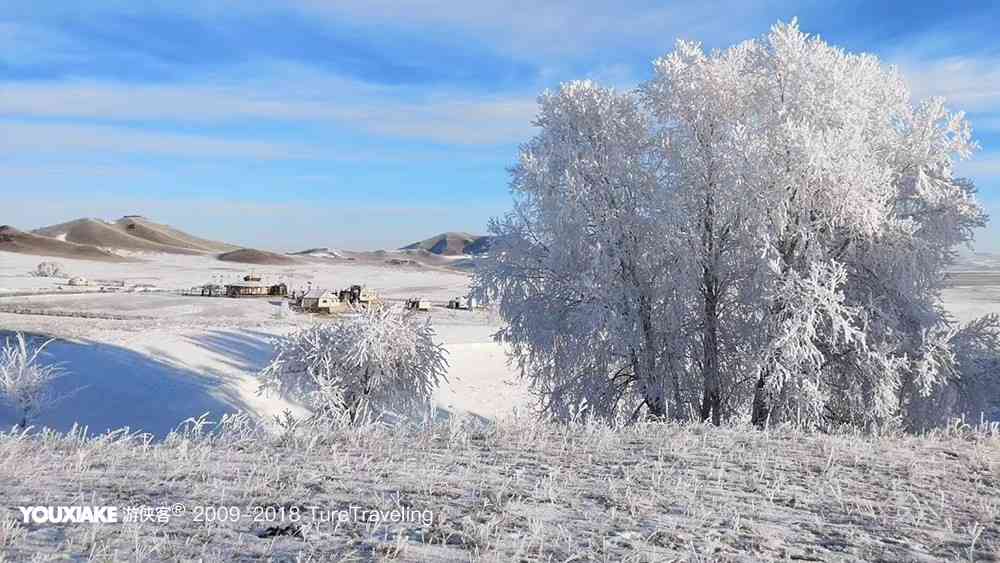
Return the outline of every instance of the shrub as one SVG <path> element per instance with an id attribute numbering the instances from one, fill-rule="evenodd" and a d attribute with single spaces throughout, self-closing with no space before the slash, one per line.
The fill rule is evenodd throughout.
<path id="1" fill-rule="evenodd" d="M 277 340 L 275 357 L 261 372 L 260 393 L 274 392 L 303 402 L 320 419 L 361 424 L 380 418 L 386 414 L 406 415 L 428 405 L 432 393 L 439 382 L 446 380 L 446 362 L 443 347 L 433 341 L 434 331 L 429 321 L 421 322 L 401 308 L 385 308 L 355 311 L 333 323 L 318 324 Z"/>
<path id="2" fill-rule="evenodd" d="M 20 426 L 26 427 L 34 415 L 54 401 L 51 391 L 51 382 L 66 374 L 58 364 L 44 364 L 40 362 L 39 356 L 52 339 L 48 340 L 37 346 L 32 346 L 22 333 L 16 333 L 14 337 L 5 339 L 4 346 L 0 351 L 0 400 L 17 410 L 21 419 Z"/>
<path id="3" fill-rule="evenodd" d="M 49 262 L 47 261 L 39 263 L 31 274 L 36 277 L 68 277 L 61 263 L 55 262 Z"/>

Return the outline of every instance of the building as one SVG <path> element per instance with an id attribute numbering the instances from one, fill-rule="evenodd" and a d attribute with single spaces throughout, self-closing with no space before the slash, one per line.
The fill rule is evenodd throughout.
<path id="1" fill-rule="evenodd" d="M 270 287 L 258 281 L 243 281 L 225 285 L 225 294 L 229 297 L 264 297 L 269 296 Z"/>
<path id="2" fill-rule="evenodd" d="M 480 307 L 476 299 L 470 296 L 461 296 L 453 298 L 448 302 L 447 307 L 450 309 L 460 309 L 471 310 Z"/>
<path id="3" fill-rule="evenodd" d="M 364 307 L 377 307 L 381 305 L 381 300 L 375 290 L 361 285 L 353 285 L 348 288 L 340 291 L 338 297 L 340 302 L 346 305 L 352 305 Z"/>
<path id="4" fill-rule="evenodd" d="M 271 285 L 263 283 L 260 276 L 251 273 L 243 278 L 243 281 L 232 283 L 225 285 L 224 294 L 229 297 L 259 297 L 278 296 L 283 297 L 288 295 L 288 289 L 286 283 L 271 284 Z M 204 289 L 201 295 L 216 295 L 213 291 L 206 292 Z"/>
<path id="5" fill-rule="evenodd" d="M 302 298 L 301 303 L 302 309 L 308 311 L 321 312 L 329 312 L 339 304 L 339 299 L 337 294 L 331 291 L 319 288 L 310 289 Z"/>
<path id="6" fill-rule="evenodd" d="M 409 310 L 422 311 L 430 311 L 430 303 L 428 300 L 421 298 L 412 298 L 407 300 L 405 304 L 405 308 Z"/>
<path id="7" fill-rule="evenodd" d="M 202 296 L 221 296 L 226 295 L 226 289 L 224 286 L 216 284 L 209 284 L 201 287 L 200 292 Z"/>

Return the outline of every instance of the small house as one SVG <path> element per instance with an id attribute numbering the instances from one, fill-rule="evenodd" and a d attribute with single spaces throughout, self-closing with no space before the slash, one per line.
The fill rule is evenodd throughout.
<path id="1" fill-rule="evenodd" d="M 448 302 L 447 307 L 451 309 L 460 309 L 471 310 L 479 307 L 479 303 L 474 297 L 468 296 L 462 296 L 453 298 Z"/>
<path id="2" fill-rule="evenodd" d="M 268 284 L 263 282 L 260 276 L 254 273 L 251 273 L 243 277 L 242 281 L 232 283 L 225 285 L 224 294 L 230 297 L 260 297 L 277 296 L 282 297 L 287 296 L 288 292 L 287 284 L 283 283 L 273 284 Z M 207 293 L 208 296 L 214 293 Z M 204 291 L 202 295 L 207 295 Z"/>
<path id="3" fill-rule="evenodd" d="M 301 304 L 302 310 L 318 312 L 320 311 L 329 312 L 339 304 L 338 295 L 334 292 L 319 288 L 312 288 L 302 297 Z"/>
<path id="4" fill-rule="evenodd" d="M 412 298 L 407 300 L 405 306 L 407 310 L 422 311 L 430 311 L 430 303 L 428 300 L 420 298 Z"/>
<path id="5" fill-rule="evenodd" d="M 265 297 L 269 295 L 269 286 L 258 281 L 244 281 L 242 282 L 234 282 L 225 286 L 225 294 L 229 297 Z"/>
<path id="6" fill-rule="evenodd" d="M 374 289 L 359 285 L 353 285 L 348 288 L 340 291 L 338 297 L 339 300 L 342 304 L 366 307 L 372 306 L 376 307 L 381 305 L 381 300 L 377 293 Z"/>

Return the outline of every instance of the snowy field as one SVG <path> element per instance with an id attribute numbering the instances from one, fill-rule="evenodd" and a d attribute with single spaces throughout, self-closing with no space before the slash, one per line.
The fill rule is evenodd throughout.
<path id="1" fill-rule="evenodd" d="M 277 397 L 258 397 L 255 374 L 271 358 L 270 338 L 311 322 L 329 322 L 330 317 L 295 314 L 277 320 L 281 299 L 242 299 L 195 297 L 170 292 L 208 283 L 234 281 L 252 270 L 266 280 L 284 281 L 295 291 L 309 286 L 338 289 L 357 283 L 373 287 L 389 302 L 419 296 L 438 304 L 428 314 L 448 352 L 449 384 L 439 388 L 435 404 L 441 415 L 458 413 L 493 419 L 507 415 L 528 401 L 524 390 L 510 383 L 515 374 L 507 367 L 503 350 L 489 338 L 498 326 L 488 313 L 444 309 L 447 299 L 467 293 L 468 275 L 438 269 L 325 263 L 288 267 L 230 265 L 207 257 L 146 255 L 147 262 L 119 264 L 59 260 L 71 275 L 88 278 L 94 285 L 82 288 L 65 286 L 66 280 L 28 276 L 42 258 L 0 252 L 0 331 L 19 331 L 59 338 L 48 349 L 47 359 L 61 363 L 70 374 L 58 382 L 59 403 L 39 416 L 36 423 L 66 432 L 76 422 L 98 433 L 127 426 L 162 436 L 188 418 L 211 412 L 213 417 L 242 410 L 268 420 L 287 409 L 302 415 L 301 409 Z M 124 282 L 125 291 L 100 294 L 99 287 Z M 8 426 L 17 421 L 12 413 L 0 411 L 0 425 Z M 129 292 L 136 284 L 154 287 L 156 291 Z"/>
<path id="2" fill-rule="evenodd" d="M 446 423 L 406 431 L 369 428 L 328 433 L 305 431 L 261 435 L 238 423 L 219 435 L 191 428 L 158 444 L 121 434 L 96 441 L 70 436 L 25 437 L 0 433 L 0 474 L 6 506 L 0 507 L 0 561 L 456 561 L 631 561 L 1000 561 L 1000 431 L 955 430 L 926 436 L 881 436 L 808 434 L 792 431 L 653 424 L 616 431 L 603 427 L 559 426 L 509 418 L 488 428 Z M 15 506 L 37 504 L 106 506 L 164 508 L 165 519 L 120 523 L 63 525 L 21 524 Z"/>
<path id="3" fill-rule="evenodd" d="M 390 302 L 418 296 L 430 299 L 435 305 L 428 315 L 449 354 L 449 384 L 439 389 L 434 402 L 441 412 L 495 419 L 529 407 L 529 397 L 506 362 L 505 351 L 490 338 L 500 324 L 487 312 L 452 311 L 442 306 L 448 299 L 466 293 L 469 281 L 467 274 L 440 269 L 326 262 L 293 266 L 250 266 L 222 263 L 210 257 L 138 254 L 145 262 L 114 264 L 59 259 L 70 275 L 86 277 L 94 285 L 70 288 L 65 279 L 32 277 L 29 273 L 44 258 L 0 252 L 0 331 L 21 331 L 60 339 L 49 347 L 48 360 L 62 362 L 69 375 L 58 382 L 60 403 L 40 416 L 37 423 L 65 432 L 78 422 L 96 433 L 125 426 L 162 436 L 189 417 L 245 411 L 268 420 L 287 409 L 302 415 L 302 409 L 280 398 L 258 396 L 255 375 L 271 356 L 270 338 L 311 322 L 328 322 L 331 317 L 294 314 L 284 320 L 275 318 L 281 300 L 191 297 L 171 293 L 208 283 L 233 281 L 252 271 L 269 280 L 288 282 L 291 290 L 302 290 L 310 286 L 338 289 L 358 282 L 374 288 Z M 958 321 L 965 321 L 988 312 L 1000 312 L 1000 274 L 986 271 L 955 274 L 954 286 L 944 291 L 945 302 Z M 124 292 L 100 293 L 102 285 L 125 284 Z M 15 423 L 14 414 L 0 410 L 0 426 Z M 129 291 L 136 286 L 153 287 L 155 291 Z"/>
<path id="4" fill-rule="evenodd" d="M 305 411 L 281 398 L 257 396 L 255 375 L 271 355 L 270 337 L 328 318 L 297 314 L 277 319 L 279 300 L 187 297 L 170 292 L 214 281 L 235 280 L 249 270 L 201 257 L 163 256 L 143 263 L 105 264 L 60 260 L 72 275 L 133 285 L 145 283 L 164 291 L 100 293 L 26 275 L 40 258 L 0 253 L 0 324 L 0 329 L 56 337 L 46 359 L 61 362 L 70 375 L 58 381 L 59 403 L 38 417 L 37 423 L 64 433 L 79 423 L 92 435 L 127 426 L 132 431 L 84 441 L 77 435 L 0 433 L 0 561 L 386 561 L 613 561 L 728 560 L 885 561 L 1000 560 L 1000 430 L 995 426 L 959 429 L 922 436 L 812 435 L 785 428 L 767 431 L 687 425 L 642 425 L 628 430 L 539 424 L 524 416 L 530 399 L 490 335 L 500 326 L 488 312 L 452 311 L 436 305 L 428 314 L 449 353 L 449 383 L 435 393 L 436 419 L 417 428 L 326 430 L 276 428 L 270 420 L 287 409 L 298 415 Z M 255 267 L 265 279 L 287 280 L 294 289 L 368 284 L 391 301 L 419 295 L 439 304 L 466 291 L 468 276 L 441 270 L 321 263 L 293 268 Z M 82 525 L 23 524 L 14 506 L 41 504 L 171 507 L 168 520 Z M 959 321 L 1000 309 L 1000 286 L 977 274 L 944 291 L 947 304 Z M 368 511 L 417 510 L 416 522 L 330 521 L 330 512 L 352 507 Z M 181 423 L 207 412 L 211 422 L 228 413 L 248 413 L 222 429 Z M 0 413 L 0 425 L 8 430 L 16 421 L 13 413 Z"/>
<path id="5" fill-rule="evenodd" d="M 995 270 L 956 273 L 952 275 L 952 286 L 944 290 L 943 297 L 946 307 L 957 320 L 967 322 L 977 317 L 991 313 L 1000 313 L 1000 271 Z"/>

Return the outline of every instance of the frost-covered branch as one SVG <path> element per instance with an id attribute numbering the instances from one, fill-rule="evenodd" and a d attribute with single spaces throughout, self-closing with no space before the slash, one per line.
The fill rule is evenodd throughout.
<path id="1" fill-rule="evenodd" d="M 275 393 L 302 401 L 320 419 L 345 419 L 355 423 L 365 423 L 390 413 L 403 416 L 416 414 L 426 407 L 435 388 L 446 379 L 447 364 L 443 347 L 434 342 L 434 331 L 428 320 L 420 321 L 400 307 L 360 309 L 332 323 L 317 324 L 276 340 L 276 353 L 270 364 L 261 371 L 260 393 Z"/>

